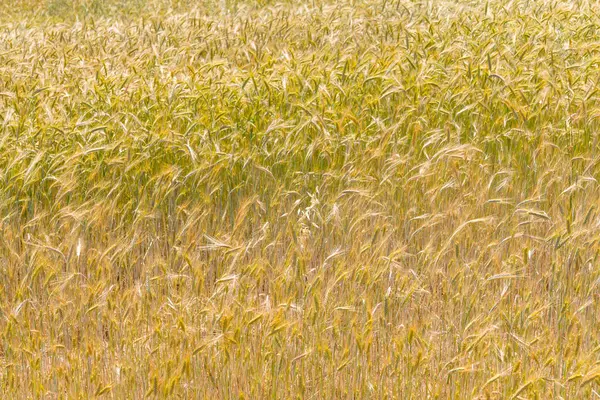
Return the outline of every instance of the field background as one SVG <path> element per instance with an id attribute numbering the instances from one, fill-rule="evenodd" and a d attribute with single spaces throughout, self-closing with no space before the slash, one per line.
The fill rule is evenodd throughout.
<path id="1" fill-rule="evenodd" d="M 57 398 L 346 399 L 588 399 L 600 397 L 600 259 L 599 122 L 600 7 L 594 1 L 429 1 L 367 0 L 324 2 L 113 0 L 8 0 L 0 5 L 0 385 L 2 398 Z"/>

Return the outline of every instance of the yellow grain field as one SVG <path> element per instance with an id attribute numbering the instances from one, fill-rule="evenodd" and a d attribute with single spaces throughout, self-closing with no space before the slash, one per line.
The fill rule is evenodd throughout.
<path id="1" fill-rule="evenodd" d="M 330 1 L 180 0 L 3 0 L 0 5 L 0 397 L 6 399 L 490 399 L 600 399 L 600 122 L 600 5 L 589 0 L 350 0 Z"/>

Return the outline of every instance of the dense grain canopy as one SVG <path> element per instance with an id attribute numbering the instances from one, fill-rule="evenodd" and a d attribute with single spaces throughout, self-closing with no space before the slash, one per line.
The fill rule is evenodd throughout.
<path id="1" fill-rule="evenodd" d="M 339 399 L 568 399 L 592 398 L 600 392 L 599 318 L 600 264 L 599 116 L 600 10 L 592 1 L 441 1 L 365 0 L 322 2 L 188 1 L 9 0 L 0 5 L 0 388 L 4 398 L 72 398 Z"/>

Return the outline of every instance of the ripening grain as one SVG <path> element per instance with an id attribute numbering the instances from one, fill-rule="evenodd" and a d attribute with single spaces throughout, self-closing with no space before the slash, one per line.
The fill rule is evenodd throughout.
<path id="1" fill-rule="evenodd" d="M 0 397 L 21 399 L 140 398 L 235 399 L 586 399 L 600 397 L 600 142 L 600 17 L 597 4 L 588 0 L 440 1 L 370 0 L 312 1 L 7 0 L 0 7 Z"/>

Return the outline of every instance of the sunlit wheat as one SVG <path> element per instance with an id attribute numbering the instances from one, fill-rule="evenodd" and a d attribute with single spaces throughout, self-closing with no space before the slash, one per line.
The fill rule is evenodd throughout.
<path id="1" fill-rule="evenodd" d="M 600 397 L 600 259 L 599 116 L 600 19 L 597 3 L 584 0 L 399 1 L 395 0 L 316 1 L 34 0 L 9 0 L 0 4 L 0 386 L 3 398 L 37 398 L 336 399 L 582 399 Z"/>

